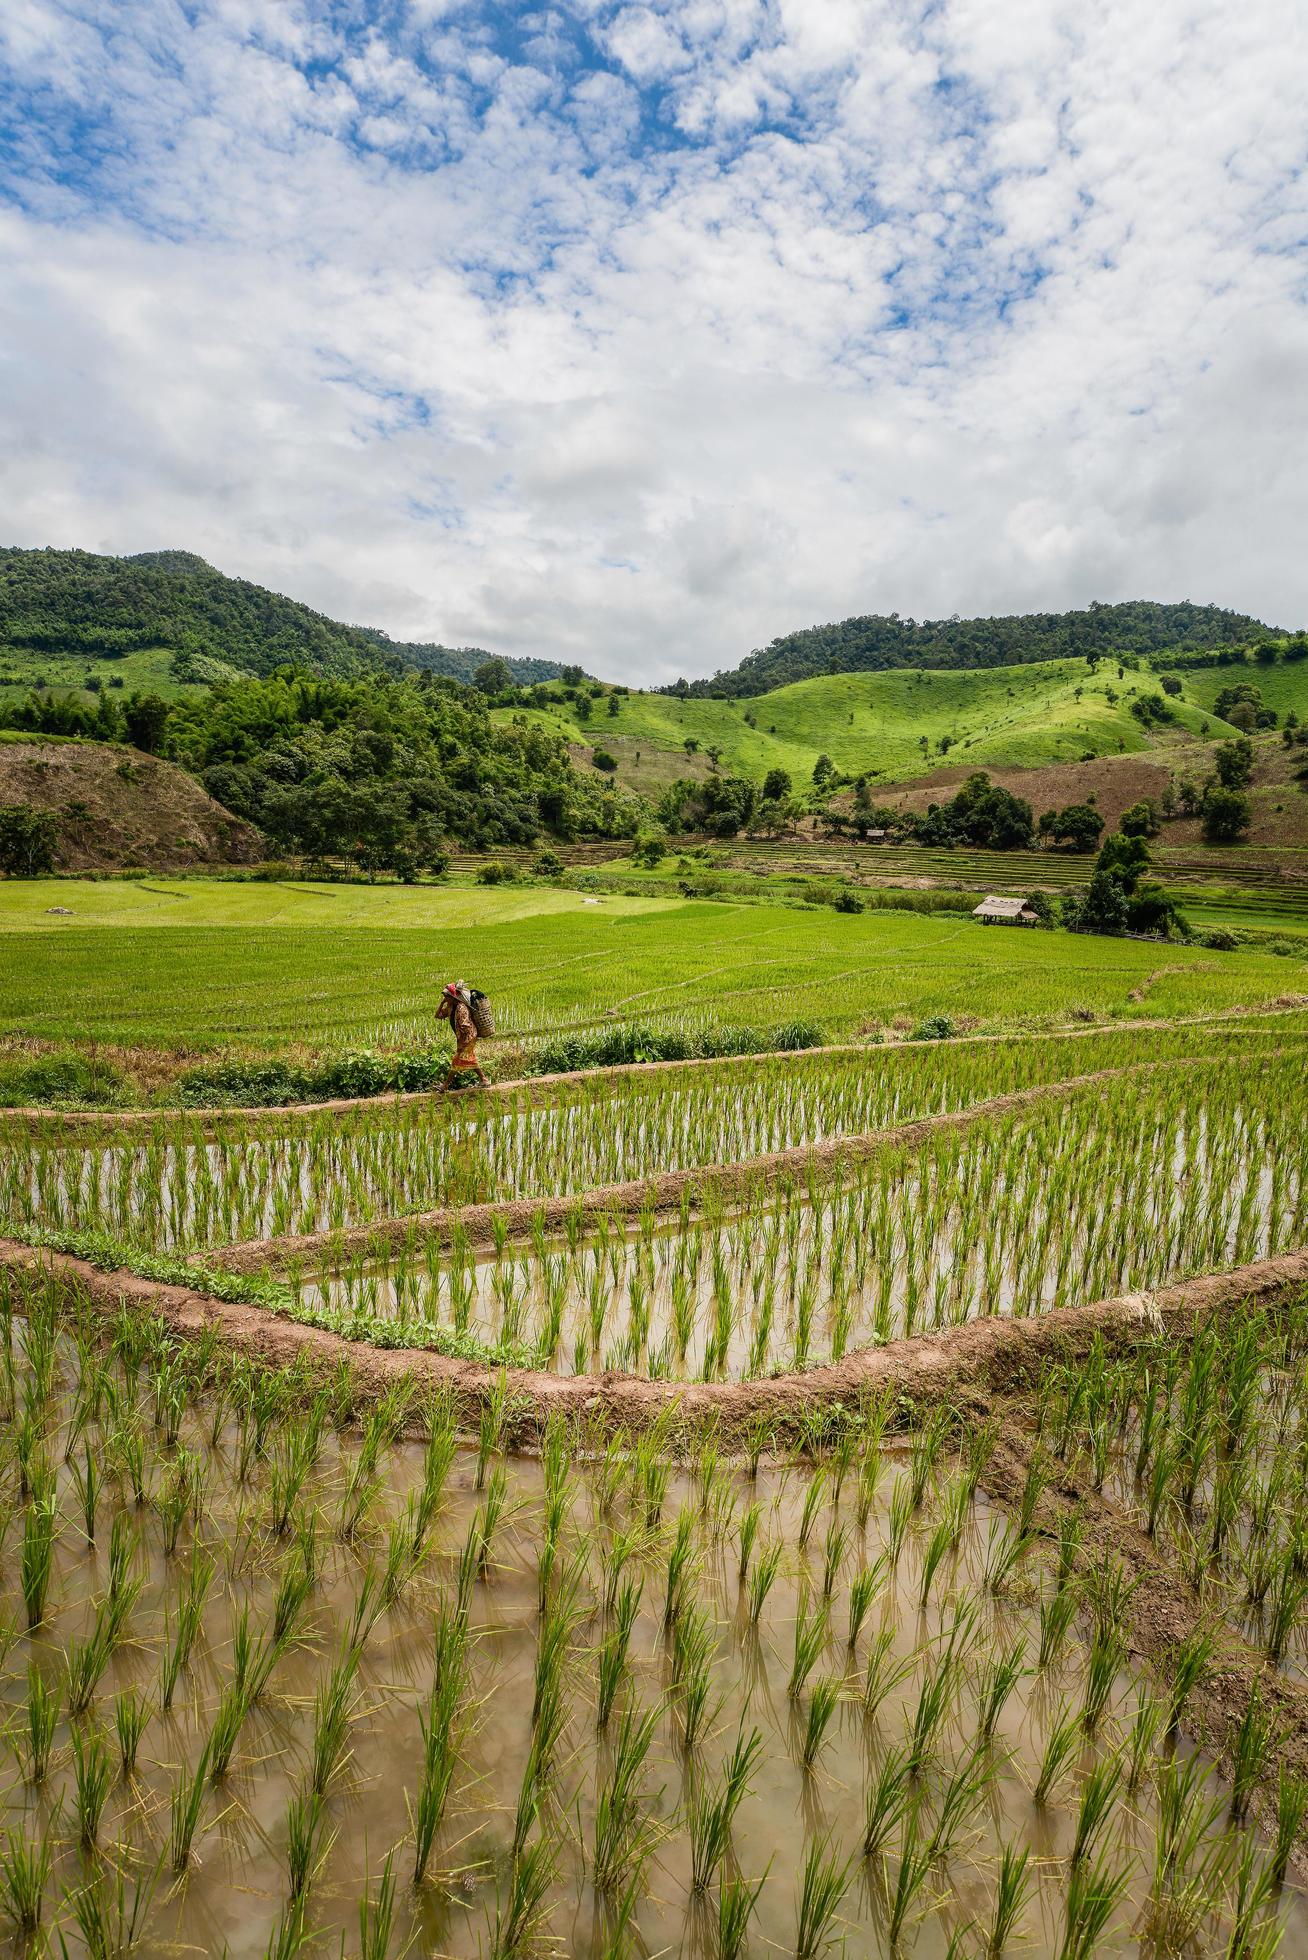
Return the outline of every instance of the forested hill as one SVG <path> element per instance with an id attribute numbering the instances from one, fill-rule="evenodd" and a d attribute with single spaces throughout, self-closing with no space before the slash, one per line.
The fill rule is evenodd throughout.
<path id="1" fill-rule="evenodd" d="M 695 695 L 755 696 L 793 682 L 820 675 L 901 668 L 982 669 L 1095 653 L 1146 653 L 1178 647 L 1206 648 L 1245 642 L 1279 632 L 1248 616 L 1211 606 L 1136 601 L 1120 604 L 1094 604 L 1082 611 L 920 622 L 897 616 L 861 616 L 785 634 L 710 680 L 677 683 L 664 692 Z"/>
<path id="2" fill-rule="evenodd" d="M 60 655 L 112 656 L 160 646 L 173 651 L 178 679 L 217 679 L 226 668 L 263 676 L 290 663 L 323 675 L 343 676 L 379 671 L 397 675 L 412 667 L 467 681 L 487 656 L 482 650 L 396 642 L 377 630 L 338 623 L 304 605 L 245 580 L 228 577 L 191 552 L 166 550 L 116 558 L 75 550 L 0 548 L 0 649 Z M 558 663 L 525 658 L 507 663 L 516 681 L 523 685 L 560 676 Z"/>

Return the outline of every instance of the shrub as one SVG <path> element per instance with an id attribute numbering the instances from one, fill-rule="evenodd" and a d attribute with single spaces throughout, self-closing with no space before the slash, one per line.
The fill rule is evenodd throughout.
<path id="1" fill-rule="evenodd" d="M 952 1038 L 956 1032 L 954 1024 L 946 1015 L 935 1015 L 922 1020 L 913 1030 L 910 1036 L 910 1040 L 921 1041 L 942 1040 Z"/>
<path id="2" fill-rule="evenodd" d="M 121 1070 L 106 1061 L 71 1051 L 62 1051 L 31 1059 L 10 1059 L 0 1064 L 0 1107 L 59 1105 L 78 1107 L 114 1107 L 126 1100 L 126 1079 Z"/>
<path id="3" fill-rule="evenodd" d="M 1228 952 L 1236 950 L 1242 942 L 1238 933 L 1227 927 L 1215 927 L 1202 932 L 1198 941 L 1204 949 Z"/>
<path id="4" fill-rule="evenodd" d="M 707 1029 L 691 1037 L 676 1031 L 629 1026 L 587 1034 L 567 1035 L 544 1043 L 531 1060 L 532 1071 L 540 1075 L 645 1062 L 698 1059 L 718 1056 L 800 1050 L 822 1045 L 824 1033 L 816 1023 L 797 1019 L 767 1032 L 744 1027 Z"/>
<path id="5" fill-rule="evenodd" d="M 532 868 L 535 874 L 542 877 L 556 877 L 562 875 L 566 868 L 564 861 L 556 851 L 546 849 L 541 851 L 535 859 Z"/>
<path id="6" fill-rule="evenodd" d="M 614 773 L 618 766 L 617 760 L 611 752 L 597 746 L 592 753 L 592 761 L 595 768 L 606 773 Z"/>
<path id="7" fill-rule="evenodd" d="M 235 1057 L 191 1068 L 177 1078 L 179 1100 L 186 1106 L 264 1106 L 373 1096 L 431 1088 L 443 1080 L 449 1065 L 448 1050 L 438 1049 L 382 1054 L 367 1050 L 345 1051 L 310 1065 L 277 1058 L 261 1060 Z"/>
<path id="8" fill-rule="evenodd" d="M 479 867 L 476 873 L 476 882 L 484 886 L 494 886 L 513 881 L 516 875 L 512 867 L 497 859 L 491 859 Z"/>
<path id="9" fill-rule="evenodd" d="M 836 893 L 832 900 L 833 908 L 838 912 L 846 914 L 862 913 L 865 909 L 865 902 L 861 895 L 853 889 L 846 887 Z"/>

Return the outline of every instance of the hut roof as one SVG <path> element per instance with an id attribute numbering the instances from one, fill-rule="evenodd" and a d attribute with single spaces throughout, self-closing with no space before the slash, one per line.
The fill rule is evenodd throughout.
<path id="1" fill-rule="evenodd" d="M 1029 908 L 1024 898 L 993 895 L 987 895 L 975 909 L 972 916 L 984 919 L 1015 921 L 1025 918 L 1034 918 L 1035 914 Z"/>

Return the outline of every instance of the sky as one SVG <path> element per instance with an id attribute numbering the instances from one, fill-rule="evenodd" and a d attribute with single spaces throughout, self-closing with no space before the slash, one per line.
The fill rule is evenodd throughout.
<path id="1" fill-rule="evenodd" d="M 579 0 L 542 8 L 465 0 L 3 0 L 0 40 L 0 542 L 122 552 L 171 547 L 392 635 L 579 662 L 606 678 L 653 684 L 712 672 L 792 628 L 870 611 L 930 618 L 1068 607 L 1134 597 L 1223 603 L 1293 628 L 1308 622 L 1308 115 L 1308 9 L 1288 0 Z"/>

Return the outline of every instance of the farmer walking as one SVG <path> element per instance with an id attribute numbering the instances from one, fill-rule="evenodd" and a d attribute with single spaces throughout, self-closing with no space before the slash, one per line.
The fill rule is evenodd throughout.
<path id="1" fill-rule="evenodd" d="M 466 982 L 458 981 L 445 985 L 435 1018 L 451 1020 L 455 1041 L 455 1054 L 440 1093 L 470 1087 L 474 1081 L 488 1087 L 488 1078 L 477 1060 L 476 1043 L 479 1030 L 472 1009 L 472 997 Z"/>

